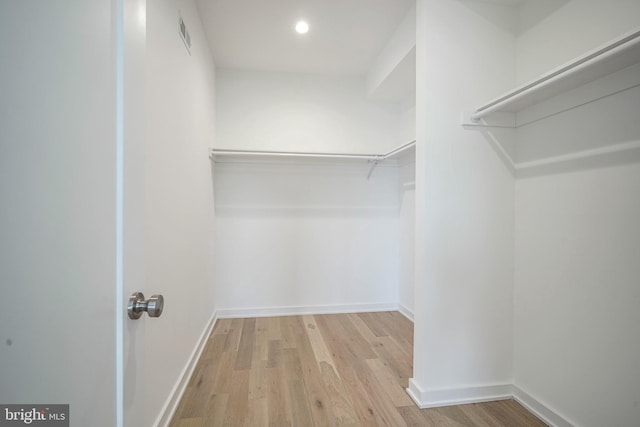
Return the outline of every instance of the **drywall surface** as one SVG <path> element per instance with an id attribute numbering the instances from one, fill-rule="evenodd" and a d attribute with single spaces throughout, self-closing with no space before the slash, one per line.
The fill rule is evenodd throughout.
<path id="1" fill-rule="evenodd" d="M 399 267 L 398 296 L 398 301 L 400 308 L 404 311 L 405 315 L 413 316 L 414 308 L 415 243 L 415 155 L 405 156 L 399 159 L 400 164 L 398 173 L 399 177 L 400 206 L 399 219 L 399 253 L 398 257 Z"/>
<path id="2" fill-rule="evenodd" d="M 512 383 L 514 183 L 513 175 L 493 149 L 492 139 L 507 145 L 513 136 L 510 131 L 482 133 L 463 129 L 459 124 L 460 113 L 469 106 L 507 90 L 513 83 L 515 38 L 510 32 L 497 26 L 460 2 L 443 0 L 422 0 L 417 3 L 417 84 L 416 239 L 414 376 L 409 386 L 420 405 L 436 405 L 491 398 L 505 390 L 504 385 Z"/>
<path id="3" fill-rule="evenodd" d="M 148 373 L 145 384 L 138 384 L 138 391 L 147 400 L 144 408 L 149 425 L 154 423 L 214 311 L 213 250 L 214 203 L 211 165 L 206 153 L 214 135 L 214 87 L 215 69 L 194 3 L 190 0 L 161 0 L 147 3 L 147 139 L 145 173 L 145 249 L 146 281 L 143 285 L 145 295 L 155 293 L 164 294 L 166 308 L 159 319 L 146 319 L 146 356 L 143 362 Z M 191 34 L 192 45 L 189 54 L 178 32 L 179 13 Z"/>
<path id="4" fill-rule="evenodd" d="M 594 0 L 572 0 L 563 6 L 533 27 L 519 36 L 517 40 L 517 83 L 525 83 L 544 73 L 569 61 L 628 31 L 639 28 L 640 4 L 637 0 L 612 0 L 608 1 Z"/>
<path id="5" fill-rule="evenodd" d="M 216 76 L 217 88 L 216 102 L 217 106 L 216 148 L 259 150 L 332 152 L 345 153 L 384 153 L 403 143 L 400 139 L 400 121 L 401 111 L 400 106 L 366 103 L 364 78 L 321 75 L 228 70 L 219 69 Z"/>
<path id="6" fill-rule="evenodd" d="M 4 404 L 70 404 L 72 425 L 116 425 L 116 195 L 115 64 L 112 56 L 117 31 L 112 20 L 112 2 L 68 1 L 63 8 L 53 2 L 21 1 L 0 4 L 0 53 L 3 58 L 0 105 L 0 258 L 0 402 Z"/>
<path id="7" fill-rule="evenodd" d="M 640 340 L 635 327 L 640 321 L 637 255 L 640 251 L 640 229 L 637 224 L 640 208 L 640 115 L 639 65 L 635 65 L 551 99 L 519 114 L 530 119 L 517 132 L 517 161 L 534 166 L 519 171 L 516 192 L 515 349 L 515 385 L 574 424 L 582 426 L 634 426 L 640 418 Z M 525 80 L 556 66 L 640 25 L 640 3 L 633 1 L 598 2 L 573 0 L 518 39 L 518 80 Z"/>
<path id="8" fill-rule="evenodd" d="M 528 118 L 523 126 L 519 127 L 517 132 L 516 161 L 522 165 L 530 165 L 538 163 L 550 163 L 546 171 L 539 168 L 529 168 L 519 172 L 524 175 L 545 174 L 556 169 L 561 172 L 577 167 L 600 167 L 621 162 L 637 161 L 637 156 L 631 155 L 628 149 L 638 144 L 638 128 L 640 105 L 640 63 L 620 71 L 531 107 L 521 112 L 518 116 Z M 575 157 L 578 164 L 558 161 L 559 159 Z M 598 156 L 588 155 L 602 151 Z"/>
<path id="9" fill-rule="evenodd" d="M 416 140 L 416 111 L 415 104 L 411 106 L 406 108 L 401 117 L 401 141 L 408 142 Z"/>
<path id="10" fill-rule="evenodd" d="M 536 0 L 532 1 L 523 1 L 517 6 L 518 12 L 518 34 L 522 34 L 536 25 L 571 0 Z"/>
<path id="11" fill-rule="evenodd" d="M 371 306 L 397 302 L 398 262 L 398 205 L 397 168 L 379 166 L 368 182 L 366 178 L 370 166 L 365 162 L 359 165 L 308 161 L 245 161 L 241 163 L 216 163 L 215 169 L 216 213 L 216 245 L 215 270 L 219 308 L 227 314 L 241 315 L 267 309 L 269 313 L 299 312 L 303 310 L 323 311 L 329 307 L 348 307 L 350 311 L 364 304 Z"/>
<path id="12" fill-rule="evenodd" d="M 583 170 L 519 180 L 517 184 L 516 224 L 515 357 L 515 384 L 574 424 L 586 427 L 635 425 L 640 417 L 640 340 L 637 329 L 640 319 L 640 295 L 639 278 L 640 228 L 637 221 L 640 216 L 640 164 L 633 164 Z"/>
<path id="13" fill-rule="evenodd" d="M 397 167 L 378 166 L 370 181 L 366 179 L 370 166 L 366 161 L 355 164 L 349 162 L 292 160 L 288 161 L 246 159 L 239 163 L 216 163 L 216 269 L 217 299 L 224 315 L 291 313 L 390 307 L 398 303 L 399 199 Z M 352 153 L 383 153 L 407 142 L 410 115 L 398 105 L 377 105 L 365 102 L 365 78 L 225 70 L 217 70 L 217 122 L 216 147 L 252 150 Z"/>
<path id="14" fill-rule="evenodd" d="M 379 99 L 392 98 L 385 94 L 377 94 L 376 92 L 383 86 L 387 80 L 397 80 L 393 82 L 392 87 L 383 92 L 393 91 L 398 92 L 402 95 L 406 95 L 405 92 L 409 90 L 415 92 L 415 61 L 413 60 L 408 60 L 408 64 L 412 66 L 412 70 L 398 70 L 399 65 L 404 62 L 409 55 L 415 59 L 415 38 L 416 24 L 415 5 L 409 11 L 400 24 L 393 35 L 370 68 L 366 75 L 366 86 L 367 96 L 374 99 Z M 403 82 L 390 76 L 399 71 L 400 78 L 405 77 L 413 78 L 413 81 L 407 82 Z"/>

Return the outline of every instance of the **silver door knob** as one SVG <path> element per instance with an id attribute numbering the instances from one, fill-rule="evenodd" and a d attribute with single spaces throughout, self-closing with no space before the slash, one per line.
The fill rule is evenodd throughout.
<path id="1" fill-rule="evenodd" d="M 150 317 L 160 317 L 163 310 L 164 300 L 162 295 L 153 295 L 147 300 L 144 299 L 144 295 L 140 292 L 136 292 L 131 295 L 128 305 L 128 316 L 132 319 L 139 319 L 145 310 Z"/>

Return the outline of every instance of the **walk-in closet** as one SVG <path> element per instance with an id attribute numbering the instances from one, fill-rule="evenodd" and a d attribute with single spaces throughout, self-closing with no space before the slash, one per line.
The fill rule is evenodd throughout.
<path id="1" fill-rule="evenodd" d="M 75 426 L 204 427 L 210 425 L 408 425 L 632 427 L 640 420 L 640 104 L 640 0 L 114 0 L 22 0 L 0 4 L 0 364 L 0 425 L 48 416 Z"/>

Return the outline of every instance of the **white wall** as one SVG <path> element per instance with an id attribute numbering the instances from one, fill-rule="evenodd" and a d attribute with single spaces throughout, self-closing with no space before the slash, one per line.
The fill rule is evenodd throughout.
<path id="1" fill-rule="evenodd" d="M 516 79 L 518 83 L 524 83 L 571 60 L 576 57 L 624 33 L 640 26 L 638 19 L 640 15 L 640 3 L 636 0 L 613 0 L 609 1 L 593 0 L 572 0 L 517 38 L 517 70 Z"/>
<path id="2" fill-rule="evenodd" d="M 116 29 L 111 2 L 88 2 L 80 0 L 60 2 L 25 1 L 0 3 L 0 55 L 2 59 L 0 112 L 0 267 L 0 402 L 20 404 L 70 403 L 71 425 L 116 425 L 116 261 L 116 198 L 115 65 L 114 60 Z"/>
<path id="3" fill-rule="evenodd" d="M 414 105 L 407 107 L 403 113 L 401 119 L 401 141 L 408 142 L 416 140 L 416 114 L 415 103 Z"/>
<path id="4" fill-rule="evenodd" d="M 161 0 L 147 3 L 147 137 L 145 173 L 145 253 L 146 273 L 145 294 L 160 293 L 165 296 L 165 311 L 159 319 L 145 318 L 147 347 L 145 360 L 147 373 L 145 384 L 138 384 L 138 391 L 146 398 L 144 409 L 149 425 L 158 416 L 214 312 L 213 248 L 214 204 L 211 166 L 207 153 L 214 137 L 214 89 L 215 69 L 194 2 L 190 0 Z M 192 40 L 191 55 L 186 49 L 178 33 L 179 11 L 185 21 Z"/>
<path id="5" fill-rule="evenodd" d="M 396 308 L 398 300 L 399 210 L 398 172 L 396 167 L 379 166 L 370 180 L 366 179 L 370 165 L 365 162 L 253 160 L 216 164 L 216 267 L 217 297 L 223 315 L 296 312 L 340 311 Z M 217 97 L 217 120 L 216 147 L 233 149 L 352 153 L 383 153 L 407 142 L 411 117 L 400 105 L 367 103 L 364 77 L 334 76 L 228 70 L 218 70 L 216 83 Z"/>
<path id="6" fill-rule="evenodd" d="M 398 179 L 400 199 L 399 218 L 399 266 L 398 301 L 400 308 L 407 317 L 413 318 L 414 309 L 415 243 L 415 233 L 416 229 L 415 222 L 415 191 L 416 157 L 415 152 L 399 157 L 398 162 Z M 407 108 L 403 113 L 401 119 L 402 129 L 401 134 L 402 141 L 416 141 L 416 109 L 414 105 Z M 415 19 L 415 9 L 411 12 Z"/>
<path id="7" fill-rule="evenodd" d="M 636 221 L 640 215 L 640 166 L 636 164 L 580 171 L 519 180 L 517 184 L 516 231 L 516 309 L 515 384 L 577 426 L 632 426 L 640 418 L 640 382 L 640 340 L 638 336 L 640 290 L 637 285 L 640 274 L 637 257 L 640 252 L 640 232 Z"/>
<path id="8" fill-rule="evenodd" d="M 399 168 L 398 172 L 399 178 L 400 209 L 399 218 L 399 253 L 398 257 L 399 261 L 398 302 L 401 310 L 408 317 L 413 318 L 414 308 L 414 289 L 415 285 L 414 281 L 415 269 L 415 155 L 408 155 L 399 159 Z"/>
<path id="9" fill-rule="evenodd" d="M 401 144 L 400 137 L 400 120 L 401 110 L 399 106 L 368 103 L 365 99 L 365 85 L 363 77 L 338 76 L 229 70 L 220 69 L 217 74 L 217 111 L 216 148 L 226 148 L 260 150 L 374 153 L 384 153 Z"/>
<path id="10" fill-rule="evenodd" d="M 636 331 L 640 320 L 640 290 L 637 285 L 640 274 L 637 259 L 640 252 L 639 204 L 640 184 L 640 89 L 636 87 L 525 126 L 518 129 L 517 157 L 519 161 L 553 159 L 586 150 L 628 148 L 623 151 L 558 163 L 547 167 L 531 168 L 516 184 L 515 351 L 515 384 L 576 426 L 634 426 L 640 418 L 640 340 Z M 521 76 L 532 76 L 556 65 L 553 61 L 565 61 L 640 24 L 640 3 L 621 1 L 603 3 L 574 0 L 519 39 L 519 68 Z M 556 102 L 571 100 L 637 79 L 639 67 L 635 66 L 567 94 Z M 554 40 L 554 49 L 547 50 L 547 40 Z"/>
<path id="11" fill-rule="evenodd" d="M 367 97 L 371 99 L 382 100 L 394 100 L 408 98 L 415 103 L 415 40 L 416 24 L 415 5 L 408 12 L 392 36 L 369 69 L 365 77 Z"/>
<path id="12" fill-rule="evenodd" d="M 464 130 L 459 124 L 461 112 L 508 89 L 514 84 L 515 65 L 513 55 L 516 40 L 513 35 L 467 7 L 461 2 L 446 0 L 422 0 L 417 2 L 417 86 L 416 240 L 414 377 L 410 380 L 410 391 L 421 406 L 448 404 L 509 395 L 508 385 L 512 383 L 514 178 L 481 134 Z M 510 132 L 498 132 L 492 135 L 505 144 L 512 142 Z"/>
<path id="13" fill-rule="evenodd" d="M 263 161 L 250 163 L 246 161 L 241 163 L 217 163 L 215 167 L 216 203 L 216 268 L 217 298 L 222 315 L 262 314 L 392 308 L 397 301 L 398 263 L 398 207 L 397 168 L 378 166 L 370 180 L 365 179 L 370 168 L 367 163 L 353 164 L 322 161 Z"/>

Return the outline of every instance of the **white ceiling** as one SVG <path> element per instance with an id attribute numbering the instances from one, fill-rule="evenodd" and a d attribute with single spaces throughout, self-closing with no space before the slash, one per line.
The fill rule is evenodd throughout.
<path id="1" fill-rule="evenodd" d="M 217 67 L 227 68 L 295 72 L 359 75 L 366 73 L 413 4 L 415 0 L 196 0 Z M 304 35 L 299 35 L 293 30 L 297 19 L 306 19 L 311 29 Z"/>
<path id="2" fill-rule="evenodd" d="M 457 0 L 462 4 L 493 23 L 497 26 L 518 36 L 524 33 L 571 0 Z"/>

